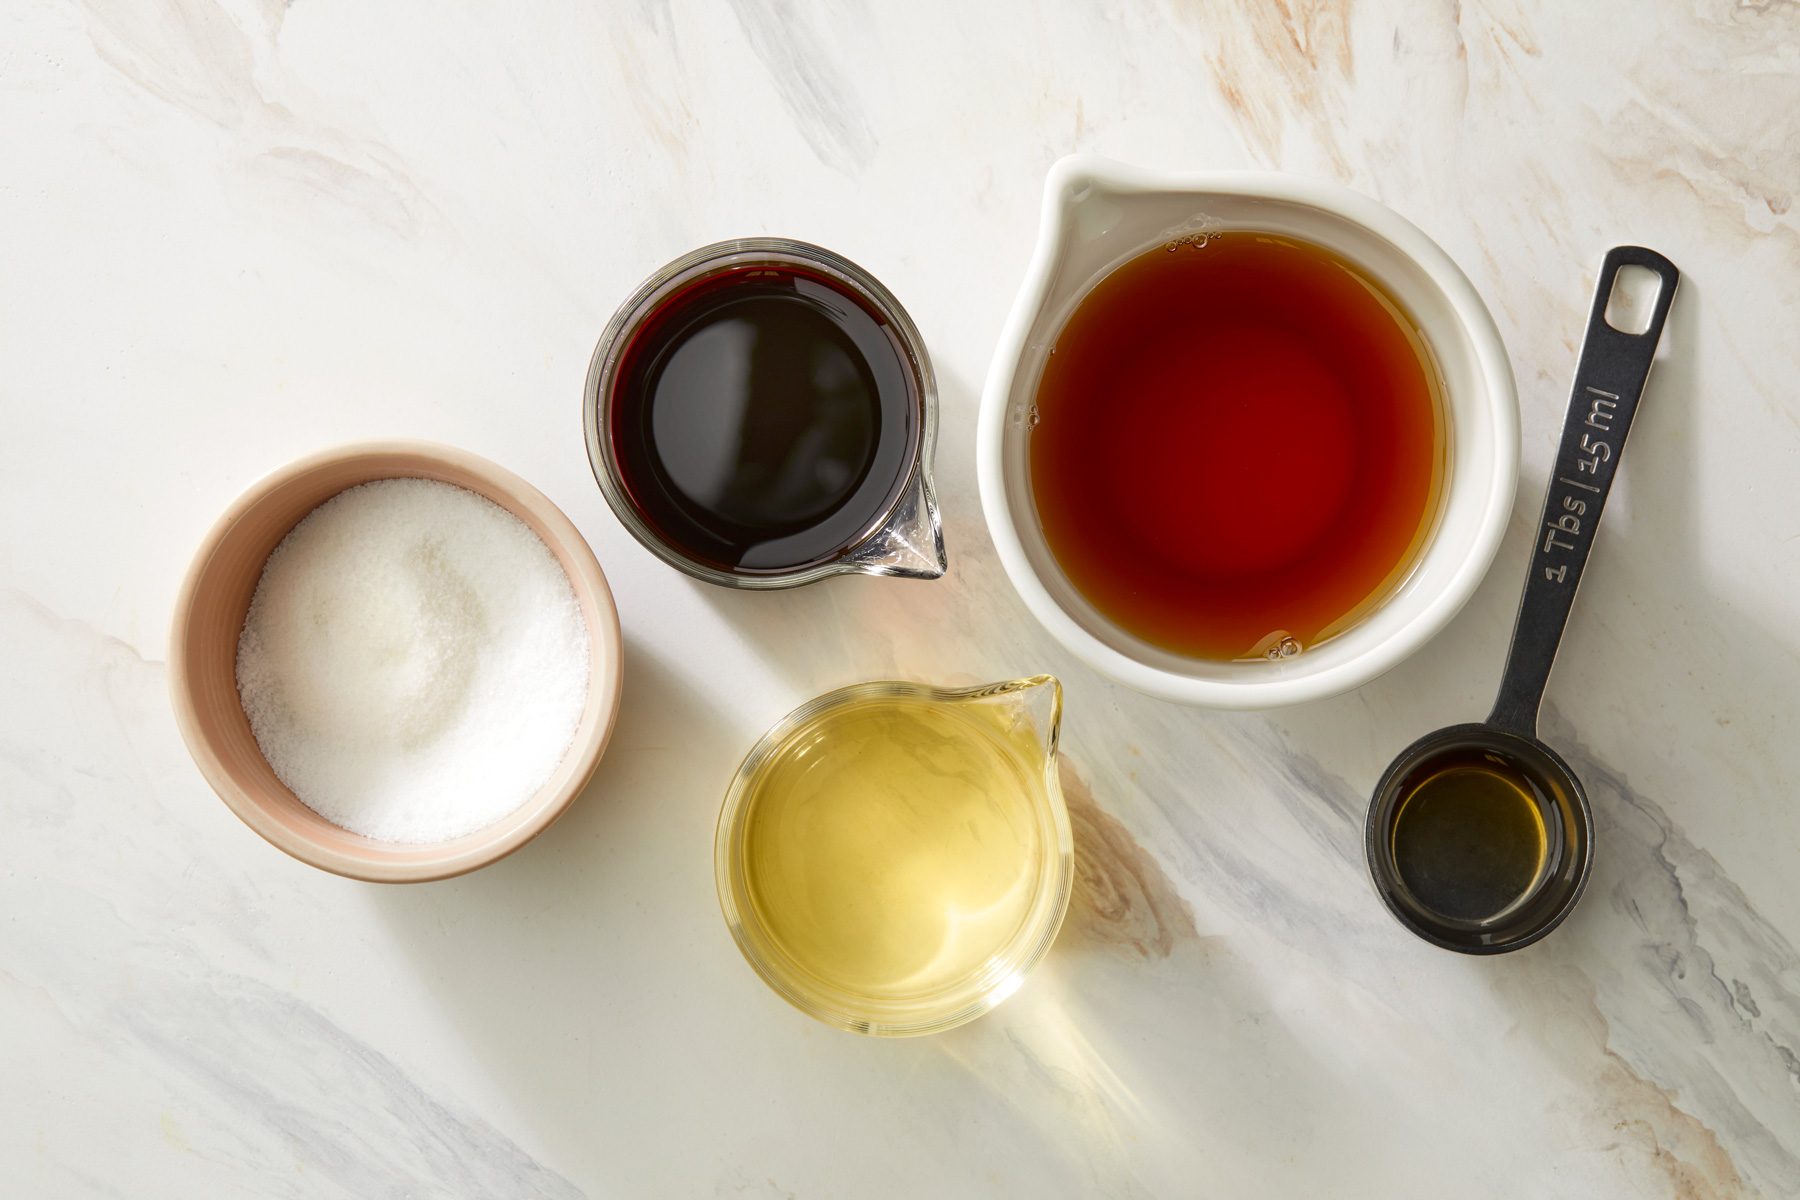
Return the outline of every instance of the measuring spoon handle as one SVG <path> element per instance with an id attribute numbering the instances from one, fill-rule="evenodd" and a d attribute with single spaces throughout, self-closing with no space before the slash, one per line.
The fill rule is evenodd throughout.
<path id="1" fill-rule="evenodd" d="M 1607 252 L 1598 282 L 1575 375 L 1570 405 L 1548 488 L 1504 674 L 1489 723 L 1534 737 L 1540 702 L 1654 356 L 1680 274 L 1664 256 L 1643 247 L 1621 245 Z M 1641 266 L 1659 274 L 1660 285 L 1648 327 L 1640 334 L 1625 333 L 1608 323 L 1605 315 L 1619 269 L 1628 265 Z"/>

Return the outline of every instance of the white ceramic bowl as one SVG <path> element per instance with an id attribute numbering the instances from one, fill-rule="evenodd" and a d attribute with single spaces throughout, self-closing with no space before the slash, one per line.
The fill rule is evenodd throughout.
<path id="1" fill-rule="evenodd" d="M 1121 682 L 1160 697 L 1217 708 L 1256 709 L 1308 701 L 1360 686 L 1396 665 L 1440 631 L 1471 596 L 1494 556 L 1506 526 L 1516 486 L 1519 435 L 1516 390 L 1504 347 L 1486 306 L 1453 261 L 1417 227 L 1371 199 L 1334 184 L 1271 172 L 1156 174 L 1090 155 L 1060 160 L 1048 174 L 1039 242 L 995 353 L 979 413 L 977 460 L 984 513 L 1004 568 L 1032 612 L 1058 640 L 1085 662 Z M 1078 302 L 1103 277 L 1136 253 L 1184 234 L 1235 227 L 1282 233 L 1326 246 L 1378 279 L 1409 313 L 1432 349 L 1443 377 L 1450 459 L 1440 514 L 1412 570 L 1389 598 L 1350 629 L 1289 659 L 1227 662 L 1191 659 L 1153 645 L 1118 628 L 1082 596 L 1062 572 L 1042 535 L 1032 497 L 1028 455 L 1029 415 L 1048 350 Z"/>

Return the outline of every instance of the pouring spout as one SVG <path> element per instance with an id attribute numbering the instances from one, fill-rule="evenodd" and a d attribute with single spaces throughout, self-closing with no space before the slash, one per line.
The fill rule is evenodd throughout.
<path id="1" fill-rule="evenodd" d="M 1062 713 L 1062 691 L 1059 680 L 1052 675 L 1041 674 L 977 688 L 965 694 L 967 700 L 996 705 L 1006 713 L 1012 730 L 1021 741 L 1036 747 L 1046 764 L 1053 761 L 1058 748 Z"/>
<path id="2" fill-rule="evenodd" d="M 928 469 L 922 464 L 907 493 L 900 500 L 884 525 L 841 561 L 842 569 L 849 572 L 917 579 L 938 579 L 947 572 L 947 563 L 939 511 Z"/>

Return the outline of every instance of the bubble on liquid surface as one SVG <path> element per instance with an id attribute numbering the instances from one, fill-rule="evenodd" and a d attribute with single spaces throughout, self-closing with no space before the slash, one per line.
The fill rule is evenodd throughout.
<path id="1" fill-rule="evenodd" d="M 1164 243 L 1163 249 L 1167 252 L 1174 253 L 1184 247 L 1197 250 L 1204 248 L 1213 241 L 1223 236 L 1222 232 L 1217 230 L 1202 230 L 1178 236 Z"/>
<path id="2" fill-rule="evenodd" d="M 1263 653 L 1266 658 L 1272 661 L 1290 658 L 1300 653 L 1303 647 L 1297 639 L 1287 634 L 1272 635 Z"/>

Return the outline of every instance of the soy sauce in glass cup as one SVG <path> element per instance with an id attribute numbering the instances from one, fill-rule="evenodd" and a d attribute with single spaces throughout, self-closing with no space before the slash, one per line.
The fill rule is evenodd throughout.
<path id="1" fill-rule="evenodd" d="M 861 268 L 814 245 L 777 239 L 750 239 L 705 246 L 670 264 L 640 287 L 612 319 L 594 354 L 584 400 L 590 458 L 603 493 L 626 527 L 658 557 L 696 578 L 740 588 L 785 588 L 844 571 L 936 579 L 947 567 L 928 467 L 935 434 L 935 385 L 920 335 L 895 298 Z"/>

